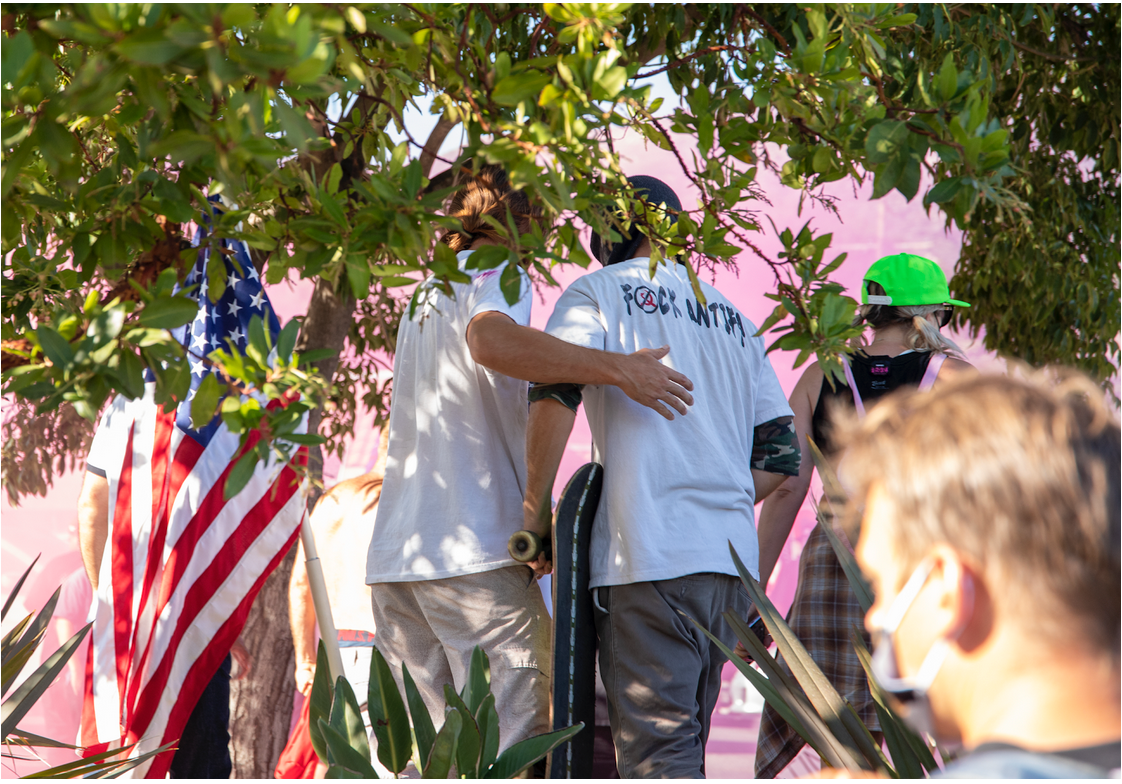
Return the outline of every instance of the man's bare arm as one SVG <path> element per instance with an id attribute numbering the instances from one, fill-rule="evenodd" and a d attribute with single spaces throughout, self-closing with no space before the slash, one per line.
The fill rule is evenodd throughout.
<path id="1" fill-rule="evenodd" d="M 532 531 L 544 538 L 550 534 L 551 492 L 564 451 L 575 421 L 575 412 L 555 400 L 545 399 L 531 403 L 527 428 L 527 482 L 524 500 L 524 529 Z M 552 572 L 552 563 L 545 560 L 544 555 L 529 564 L 539 577 Z"/>
<path id="2" fill-rule="evenodd" d="M 303 543 L 299 541 L 296 558 L 291 575 L 288 592 L 289 608 L 289 621 L 294 645 L 296 669 L 295 674 L 297 690 L 306 696 L 310 693 L 315 671 L 316 655 L 315 633 L 316 619 L 306 565 L 306 559 Z"/>
<path id="3" fill-rule="evenodd" d="M 91 472 L 86 472 L 78 502 L 78 515 L 79 543 L 84 567 L 91 586 L 96 590 L 98 586 L 100 566 L 108 533 L 108 517 L 109 487 L 107 479 Z"/>
<path id="4" fill-rule="evenodd" d="M 673 419 L 672 408 L 684 416 L 692 402 L 693 383 L 684 375 L 658 361 L 669 352 L 669 348 L 643 349 L 629 355 L 589 349 L 571 344 L 535 329 L 518 325 L 506 315 L 496 310 L 476 315 L 468 326 L 467 341 L 473 358 L 477 363 L 510 377 L 541 383 L 569 382 L 576 384 L 610 385 L 618 387 L 633 400 L 652 409 L 667 419 Z"/>
<path id="5" fill-rule="evenodd" d="M 778 478 L 781 480 L 774 492 L 764 503 L 757 522 L 759 546 L 760 583 L 766 587 L 810 486 L 814 465 L 809 451 L 808 434 L 812 420 L 813 410 L 822 382 L 822 371 L 813 363 L 803 374 L 792 393 L 789 401 L 794 415 L 794 424 L 801 456 L 798 476 Z M 757 495 L 757 502 L 763 499 Z"/>

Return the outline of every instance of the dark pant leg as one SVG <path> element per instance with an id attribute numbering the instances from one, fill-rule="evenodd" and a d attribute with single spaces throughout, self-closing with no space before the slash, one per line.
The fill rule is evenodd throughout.
<path id="1" fill-rule="evenodd" d="M 751 605 L 738 579 L 725 575 L 699 574 L 663 581 L 599 588 L 596 622 L 601 644 L 600 665 L 609 702 L 609 711 L 620 777 L 699 778 L 704 776 L 704 751 L 711 713 L 719 695 L 721 670 L 726 658 L 688 618 L 696 620 L 728 645 L 735 639 L 720 613 L 730 609 L 744 617 Z"/>
<path id="2" fill-rule="evenodd" d="M 229 751 L 230 736 L 228 730 L 229 721 L 230 679 L 232 660 L 228 654 L 225 659 L 202 693 L 187 722 L 170 766 L 170 778 L 228 779 L 232 772 L 232 763 Z"/>

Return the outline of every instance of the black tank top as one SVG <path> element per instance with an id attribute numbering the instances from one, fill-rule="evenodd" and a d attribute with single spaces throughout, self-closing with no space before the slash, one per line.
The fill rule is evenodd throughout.
<path id="1" fill-rule="evenodd" d="M 868 407 L 882 396 L 902 386 L 918 386 L 933 355 L 930 351 L 906 353 L 895 357 L 874 356 L 858 353 L 850 357 L 852 373 L 862 399 Z M 833 389 L 824 376 L 817 404 L 812 415 L 812 437 L 826 456 L 835 453 L 835 446 L 829 436 L 830 427 L 829 416 L 832 400 L 834 405 L 840 403 L 850 408 L 854 407 L 853 393 L 843 378 L 835 381 Z"/>

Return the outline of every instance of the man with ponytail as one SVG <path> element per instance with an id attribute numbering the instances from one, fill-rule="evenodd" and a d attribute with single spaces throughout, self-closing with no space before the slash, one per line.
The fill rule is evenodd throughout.
<path id="1" fill-rule="evenodd" d="M 514 305 L 507 302 L 501 284 L 506 265 L 484 271 L 471 263 L 472 252 L 484 245 L 506 244 L 512 240 L 498 227 L 514 226 L 520 234 L 528 234 L 542 213 L 523 192 L 513 189 L 502 167 L 487 165 L 474 170 L 466 163 L 455 170 L 459 186 L 445 212 L 460 221 L 460 228 L 442 236 L 471 282 L 444 284 L 431 278 L 419 286 L 412 315 L 401 320 L 395 360 L 387 462 L 374 531 L 368 550 L 366 581 L 370 586 L 377 646 L 401 680 L 405 662 L 435 722 L 444 716 L 444 685 L 462 690 L 474 648 L 479 645 L 489 657 L 492 689 L 499 718 L 501 750 L 529 736 L 549 731 L 550 626 L 542 596 L 528 569 L 508 556 L 507 540 L 521 525 L 526 473 L 527 380 L 612 385 L 669 419 L 692 404 L 690 379 L 659 362 L 668 347 L 618 354 L 575 347 L 530 328 L 531 286 L 524 271 L 518 270 L 520 293 Z"/>

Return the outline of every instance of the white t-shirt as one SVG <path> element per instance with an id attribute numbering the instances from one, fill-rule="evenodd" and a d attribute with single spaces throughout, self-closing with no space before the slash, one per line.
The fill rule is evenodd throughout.
<path id="1" fill-rule="evenodd" d="M 758 544 L 754 521 L 754 484 L 750 469 L 754 426 L 792 413 L 765 352 L 764 339 L 752 337 L 757 328 L 712 286 L 701 284 L 708 306 L 702 307 L 694 297 L 686 269 L 680 265 L 659 266 L 652 282 L 646 258 L 619 263 L 579 278 L 560 298 L 545 331 L 576 345 L 622 353 L 669 345 L 670 352 L 662 361 L 694 381 L 694 403 L 686 416 L 668 421 L 611 386 L 585 386 L 583 396 L 594 442 L 594 459 L 605 466 L 604 486 L 591 539 L 591 587 L 668 579 L 706 571 L 737 575 L 728 547 L 730 539 L 747 568 L 758 577 Z"/>
<path id="2" fill-rule="evenodd" d="M 504 313 L 521 326 L 529 325 L 532 299 L 528 279 L 522 272 L 520 299 L 513 307 L 507 303 L 499 286 L 504 266 L 489 271 L 463 270 L 473 277 L 471 284 L 453 283 L 454 299 L 430 281 L 422 284 L 414 317 L 402 317 L 395 357 L 388 452 L 383 488 L 367 560 L 366 583 L 426 580 L 482 572 L 516 564 L 507 551 L 508 538 L 522 526 L 525 482 L 525 433 L 528 414 L 527 383 L 494 372 L 474 362 L 465 337 L 472 318 L 489 310 Z M 457 254 L 461 270 L 471 251 Z"/>

